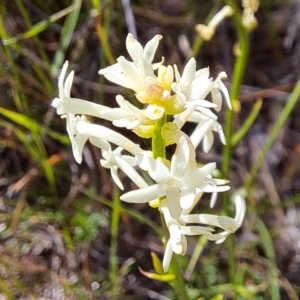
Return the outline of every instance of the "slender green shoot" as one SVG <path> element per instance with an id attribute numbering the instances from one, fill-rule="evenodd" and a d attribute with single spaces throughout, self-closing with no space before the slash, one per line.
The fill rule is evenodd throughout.
<path id="1" fill-rule="evenodd" d="M 246 180 L 244 184 L 245 189 L 249 190 L 250 187 L 254 179 L 256 174 L 267 155 L 278 135 L 282 129 L 294 108 L 300 98 L 300 79 L 297 83 L 291 96 L 288 100 L 272 130 L 265 145 L 262 150 L 261 153 L 256 161 L 252 167 L 250 171 L 249 177 Z"/>
<path id="2" fill-rule="evenodd" d="M 112 289 L 112 292 L 111 299 L 118 299 L 119 287 L 117 284 L 115 284 L 118 280 L 118 256 L 117 252 L 118 244 L 118 238 L 119 226 L 121 211 L 121 203 L 119 197 L 120 197 L 118 188 L 114 185 L 113 194 L 113 205 L 112 209 L 111 232 L 111 236 L 110 257 L 109 278 Z"/>

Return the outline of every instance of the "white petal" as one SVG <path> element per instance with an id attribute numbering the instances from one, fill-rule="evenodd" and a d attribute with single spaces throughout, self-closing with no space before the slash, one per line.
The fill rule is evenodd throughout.
<path id="1" fill-rule="evenodd" d="M 121 147 L 134 155 L 143 153 L 143 151 L 139 146 L 135 144 L 130 140 L 121 134 L 104 126 L 93 124 L 83 121 L 78 121 L 76 127 L 79 133 L 86 136 L 98 138 L 106 140 L 116 145 Z"/>
<path id="2" fill-rule="evenodd" d="M 208 130 L 205 135 L 203 141 L 203 151 L 206 153 L 208 153 L 212 146 L 214 141 L 214 137 L 212 132 Z"/>
<path id="3" fill-rule="evenodd" d="M 82 151 L 85 144 L 88 139 L 88 136 L 83 135 L 79 134 L 78 133 L 74 124 L 72 124 L 76 122 L 76 118 L 72 115 L 67 113 L 66 117 L 67 121 L 67 125 L 66 128 L 72 145 L 72 149 L 74 157 L 77 163 L 81 163 L 82 161 Z"/>
<path id="4" fill-rule="evenodd" d="M 90 137 L 89 140 L 93 145 L 97 147 L 106 151 L 110 151 L 111 150 L 111 146 L 110 145 L 106 140 L 92 137 Z"/>
<path id="5" fill-rule="evenodd" d="M 180 74 L 178 70 L 178 68 L 176 64 L 173 65 L 174 70 L 175 80 L 176 80 L 176 84 L 179 83 L 180 79 Z"/>
<path id="6" fill-rule="evenodd" d="M 135 167 L 137 164 L 136 157 L 134 157 L 127 155 L 122 155 L 123 160 L 127 162 L 130 166 Z"/>
<path id="7" fill-rule="evenodd" d="M 73 81 L 74 75 L 74 71 L 71 71 L 67 78 L 65 82 L 64 89 L 65 96 L 69 97 L 70 95 L 70 93 Z"/>
<path id="8" fill-rule="evenodd" d="M 168 167 L 158 159 L 155 159 L 145 155 L 137 155 L 137 161 L 140 168 L 148 172 L 149 176 L 156 182 L 159 183 L 164 182 L 168 179 L 170 178 L 170 171 Z"/>
<path id="9" fill-rule="evenodd" d="M 203 192 L 201 191 L 199 192 L 197 188 L 196 193 L 196 195 L 193 201 L 193 203 L 192 205 L 189 209 L 183 210 L 182 215 L 186 215 L 190 214 L 190 213 L 198 202 L 200 201 L 203 194 Z"/>
<path id="10" fill-rule="evenodd" d="M 226 138 L 222 128 L 220 128 L 222 129 L 218 131 L 219 133 L 219 137 L 223 145 L 226 145 Z"/>
<path id="11" fill-rule="evenodd" d="M 134 90 L 138 90 L 138 89 L 140 85 L 135 82 L 129 77 L 121 73 L 113 71 L 109 73 L 103 74 L 107 80 L 108 80 L 114 83 L 122 86 L 126 88 Z M 140 82 L 141 81 L 137 82 L 140 83 Z"/>
<path id="12" fill-rule="evenodd" d="M 184 181 L 186 186 L 192 186 L 202 188 L 202 184 L 205 179 L 210 173 L 214 171 L 216 167 L 216 163 L 212 162 L 214 163 L 209 163 L 200 168 L 192 172 L 191 172 L 185 176 Z"/>
<path id="13" fill-rule="evenodd" d="M 180 217 L 182 211 L 179 200 L 180 198 L 180 191 L 178 187 L 174 186 L 168 186 L 166 190 L 167 201 L 167 205 L 169 209 L 170 214 L 172 218 L 177 219 Z"/>
<path id="14" fill-rule="evenodd" d="M 205 99 L 206 95 L 207 96 L 211 90 L 213 86 L 213 81 L 210 79 L 208 79 L 204 81 L 202 77 L 198 77 L 192 82 L 189 89 L 190 89 L 190 95 L 189 99 L 192 100 L 198 100 Z"/>
<path id="15" fill-rule="evenodd" d="M 199 235 L 203 234 L 210 235 L 212 234 L 210 233 L 214 231 L 214 229 L 208 227 L 196 226 L 181 226 L 181 233 L 185 235 Z"/>
<path id="16" fill-rule="evenodd" d="M 171 175 L 176 178 L 178 179 L 183 178 L 184 175 L 187 169 L 190 159 L 193 159 L 192 154 L 191 152 L 190 154 L 190 148 L 188 142 L 187 137 L 183 136 L 181 136 L 177 145 L 175 153 L 172 157 L 171 162 Z M 195 151 L 194 153 L 194 157 L 195 155 Z"/>
<path id="17" fill-rule="evenodd" d="M 193 206 L 195 197 L 196 195 L 196 188 L 194 187 L 191 187 L 187 188 L 183 188 L 181 189 L 180 200 L 180 205 L 182 209 L 186 209 L 187 210 L 191 208 Z"/>
<path id="18" fill-rule="evenodd" d="M 88 101 L 77 98 L 63 97 L 65 98 L 61 99 L 57 98 L 53 100 L 52 106 L 56 108 L 57 108 L 57 114 L 60 114 L 59 115 L 68 113 L 73 114 L 88 115 L 97 117 L 101 117 L 101 112 L 106 109 L 108 109 L 108 107 L 101 105 Z"/>
<path id="19" fill-rule="evenodd" d="M 199 123 L 191 135 L 190 138 L 194 148 L 198 148 L 197 147 L 200 143 L 204 137 L 205 135 L 212 125 L 213 121 L 211 120 L 204 122 Z"/>
<path id="20" fill-rule="evenodd" d="M 159 42 L 162 38 L 162 36 L 160 35 L 156 35 L 145 45 L 144 52 L 144 56 L 147 61 L 152 62 L 154 58 L 155 53 L 157 49 Z"/>
<path id="21" fill-rule="evenodd" d="M 209 68 L 203 68 L 196 71 L 196 78 L 201 76 L 206 79 L 210 78 L 209 77 Z"/>
<path id="22" fill-rule="evenodd" d="M 59 92 L 59 97 L 62 98 L 65 96 L 64 93 L 64 81 L 68 66 L 68 61 L 66 61 L 63 66 L 60 74 L 58 82 Z"/>
<path id="23" fill-rule="evenodd" d="M 82 161 L 82 154 L 83 148 L 88 138 L 88 137 L 80 135 L 75 136 L 75 137 L 71 134 L 69 134 L 69 137 L 71 141 L 73 154 L 76 161 L 76 162 L 80 164 Z"/>
<path id="24" fill-rule="evenodd" d="M 165 109 L 162 107 L 155 105 L 150 105 L 152 104 L 148 105 L 145 111 L 146 115 L 146 117 L 150 119 L 151 120 L 157 120 L 161 119 L 165 112 Z"/>
<path id="25" fill-rule="evenodd" d="M 197 107 L 197 111 L 198 109 L 201 113 L 201 119 L 211 119 L 215 121 L 217 121 L 218 118 L 216 114 L 214 114 L 211 110 L 204 107 Z"/>
<path id="26" fill-rule="evenodd" d="M 211 241 L 215 241 L 217 245 L 218 244 L 219 244 L 225 241 L 225 240 L 230 233 L 226 231 L 224 231 L 222 232 L 217 234 L 207 235 L 207 239 Z"/>
<path id="27" fill-rule="evenodd" d="M 221 109 L 222 105 L 222 96 L 220 91 L 218 90 L 220 89 L 215 88 L 213 89 L 212 89 L 211 93 L 212 95 L 213 103 L 217 105 L 217 107 L 215 107 L 215 109 L 218 113 Z"/>
<path id="28" fill-rule="evenodd" d="M 165 195 L 165 190 L 164 185 L 160 184 L 155 184 L 144 188 L 140 189 L 128 192 L 128 193 L 122 195 L 120 198 L 123 201 L 131 203 L 145 203 L 156 199 L 160 197 Z"/>
<path id="29" fill-rule="evenodd" d="M 152 64 L 141 55 L 140 55 L 138 63 L 138 68 L 140 76 L 143 79 L 145 79 L 147 76 L 155 78 L 155 75 L 153 69 Z"/>
<path id="30" fill-rule="evenodd" d="M 129 118 L 133 116 L 133 114 L 121 108 L 106 108 L 108 109 L 104 109 L 101 113 L 101 118 L 106 120 L 113 121 L 117 121 L 124 118 Z"/>
<path id="31" fill-rule="evenodd" d="M 213 208 L 216 202 L 218 193 L 216 192 L 212 192 L 211 198 L 210 201 L 210 208 Z"/>
<path id="32" fill-rule="evenodd" d="M 109 169 L 111 170 L 111 175 L 113 180 L 116 184 L 121 190 L 124 190 L 124 187 L 118 175 L 117 170 L 118 170 L 117 166 L 113 166 Z"/>
<path id="33" fill-rule="evenodd" d="M 117 60 L 123 70 L 125 75 L 129 77 L 133 82 L 136 82 L 141 83 L 141 77 L 139 71 L 135 65 L 131 62 L 128 61 L 122 56 L 117 59 Z"/>
<path id="34" fill-rule="evenodd" d="M 173 122 L 174 123 L 178 126 L 179 130 L 184 125 L 189 118 L 190 116 L 197 107 L 196 105 L 192 105 L 190 106 L 189 106 L 181 113 L 176 116 Z"/>
<path id="35" fill-rule="evenodd" d="M 211 178 L 206 178 L 206 181 L 211 184 L 214 185 L 223 185 L 229 183 L 230 181 L 225 179 Z"/>
<path id="36" fill-rule="evenodd" d="M 138 173 L 127 161 L 123 159 L 123 156 L 116 156 L 115 159 L 119 168 L 140 188 L 144 188 L 148 186 L 148 185 L 145 181 Z"/>
<path id="37" fill-rule="evenodd" d="M 217 105 L 209 101 L 205 100 L 193 99 L 189 99 L 193 101 L 189 102 L 186 103 L 187 107 L 189 105 L 195 105 L 207 108 L 216 108 L 217 106 Z"/>
<path id="38" fill-rule="evenodd" d="M 220 225 L 220 227 L 224 228 L 227 231 L 231 233 L 234 233 L 240 226 L 240 225 L 235 219 L 225 216 L 219 216 L 218 219 L 218 221 Z"/>
<path id="39" fill-rule="evenodd" d="M 222 192 L 230 190 L 230 186 L 217 186 L 206 184 L 201 185 L 203 186 L 199 185 L 198 188 L 200 189 L 204 192 L 209 193 L 218 192 Z"/>
<path id="40" fill-rule="evenodd" d="M 191 215 L 187 215 L 181 216 L 180 220 L 181 220 L 187 224 L 192 223 L 198 224 L 202 224 L 207 225 L 220 227 L 220 226 L 217 215 L 203 214 L 189 214 Z"/>
<path id="41" fill-rule="evenodd" d="M 180 230 L 179 225 L 175 224 L 171 224 L 168 228 L 170 233 L 170 239 L 172 247 L 173 252 L 177 254 L 183 255 L 186 253 L 187 247 L 187 241 L 185 236 L 181 234 Z"/>
<path id="42" fill-rule="evenodd" d="M 135 39 L 131 33 L 130 32 L 127 36 L 126 41 L 126 47 L 129 54 L 134 62 L 137 62 L 138 60 L 139 53 L 141 53 L 143 52 L 143 48 L 139 42 Z"/>
<path id="43" fill-rule="evenodd" d="M 235 220 L 241 225 L 244 219 L 246 211 L 246 203 L 242 195 L 238 194 L 239 195 L 236 195 L 234 200 L 235 204 L 235 207 L 236 211 Z"/>
<path id="44" fill-rule="evenodd" d="M 218 80 L 217 85 L 218 88 L 220 89 L 224 96 L 228 107 L 230 109 L 232 109 L 232 107 L 229 94 L 227 89 L 223 82 L 220 80 Z"/>
<path id="45" fill-rule="evenodd" d="M 206 174 L 206 176 L 211 173 L 216 169 L 216 163 L 214 162 L 210 163 L 209 163 L 205 165 L 199 169 L 197 170 L 200 172 L 204 174 Z"/>
<path id="46" fill-rule="evenodd" d="M 195 79 L 196 67 L 196 62 L 195 58 L 191 58 L 186 65 L 183 72 L 181 79 L 180 78 L 180 83 L 181 87 L 188 83 L 191 84 L 194 79 Z"/>
<path id="47" fill-rule="evenodd" d="M 169 270 L 169 267 L 171 262 L 173 251 L 172 252 L 172 247 L 170 239 L 169 239 L 166 245 L 165 252 L 162 264 L 163 265 L 163 269 L 165 273 Z"/>

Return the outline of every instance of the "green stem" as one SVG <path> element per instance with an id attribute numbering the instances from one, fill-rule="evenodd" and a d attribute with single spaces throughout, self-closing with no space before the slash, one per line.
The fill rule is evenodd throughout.
<path id="1" fill-rule="evenodd" d="M 267 141 L 261 153 L 256 161 L 253 165 L 250 171 L 249 177 L 247 178 L 245 182 L 244 187 L 248 191 L 253 181 L 256 174 L 269 151 L 282 128 L 286 122 L 291 113 L 298 101 L 300 97 L 300 79 L 299 79 L 290 98 L 288 99 L 286 104 L 281 114 L 273 128 Z"/>
<path id="2" fill-rule="evenodd" d="M 198 34 L 197 37 L 196 37 L 192 47 L 192 52 L 190 57 L 192 57 L 196 56 L 199 52 L 204 42 L 204 41 Z"/>
<path id="3" fill-rule="evenodd" d="M 181 271 L 178 256 L 174 254 L 170 265 L 169 272 L 175 274 L 176 276 L 173 282 L 172 281 L 172 286 L 176 294 L 176 298 L 180 300 L 188 300 L 190 299 L 188 295 L 186 290 L 182 272 Z M 161 131 L 163 126 L 168 120 L 165 114 L 156 124 L 154 130 L 154 135 L 152 139 L 152 152 L 154 158 L 160 157 L 165 158 L 165 142 L 161 135 Z M 169 236 L 168 229 L 162 217 L 162 224 L 165 238 Z"/>
<path id="4" fill-rule="evenodd" d="M 161 131 L 164 124 L 166 123 L 167 119 L 166 115 L 164 115 L 155 125 L 154 131 L 154 135 L 152 139 L 152 147 L 153 157 L 155 158 L 160 157 L 165 158 L 165 142 L 163 138 L 162 139 Z"/>
<path id="5" fill-rule="evenodd" d="M 229 173 L 232 155 L 232 144 L 229 142 L 233 134 L 234 116 L 234 111 L 237 106 L 238 98 L 242 81 L 244 77 L 246 66 L 248 60 L 249 46 L 249 38 L 248 33 L 243 26 L 242 22 L 242 18 L 240 10 L 235 0 L 225 0 L 226 4 L 231 6 L 234 12 L 233 16 L 236 26 L 238 33 L 239 52 L 237 55 L 234 67 L 232 82 L 230 93 L 230 98 L 232 102 L 233 106 L 233 110 L 227 110 L 225 118 L 225 135 L 228 141 L 223 150 L 223 157 L 222 170 L 225 177 L 229 177 Z M 234 251 L 233 239 L 231 237 L 226 243 L 226 245 L 229 257 L 229 277 L 231 282 L 235 282 L 236 267 Z M 227 202 L 228 199 L 223 199 Z M 228 197 L 226 194 L 225 198 Z"/>
<path id="6" fill-rule="evenodd" d="M 118 286 L 116 283 L 118 280 L 118 258 L 117 253 L 118 239 L 117 241 L 118 235 L 119 223 L 120 219 L 121 209 L 121 205 L 119 197 L 119 192 L 118 188 L 114 185 L 113 194 L 112 219 L 111 224 L 111 236 L 110 259 L 110 268 L 109 277 L 111 286 L 113 287 L 112 292 L 112 299 L 117 299 L 118 297 Z"/>
<path id="7" fill-rule="evenodd" d="M 237 56 L 235 63 L 230 92 L 230 98 L 233 103 L 233 110 L 227 110 L 225 120 L 225 134 L 227 139 L 230 140 L 233 132 L 234 116 L 234 111 L 235 105 L 238 100 L 239 93 L 242 81 L 244 77 L 245 72 L 248 59 L 249 47 L 249 38 L 248 33 L 242 24 L 242 20 L 240 11 L 237 5 L 235 0 L 226 0 L 225 2 L 233 8 L 234 14 L 233 16 L 235 21 L 238 32 L 238 39 L 240 50 L 240 52 Z M 222 170 L 225 177 L 227 177 L 229 173 L 231 159 L 232 153 L 232 146 L 229 141 L 224 147 Z"/>
<path id="8" fill-rule="evenodd" d="M 256 101 L 250 113 L 247 118 L 243 123 L 237 132 L 234 133 L 231 137 L 231 138 L 230 142 L 232 147 L 233 147 L 246 135 L 256 119 L 259 113 L 263 102 L 262 99 L 260 99 Z"/>

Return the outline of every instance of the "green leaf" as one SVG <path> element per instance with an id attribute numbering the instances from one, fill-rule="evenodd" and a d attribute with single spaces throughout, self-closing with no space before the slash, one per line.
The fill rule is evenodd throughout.
<path id="1" fill-rule="evenodd" d="M 164 274 L 160 274 L 147 272 L 143 270 L 139 267 L 139 271 L 145 276 L 151 279 L 157 280 L 163 282 L 168 282 L 173 280 L 177 277 L 175 276 L 177 275 L 168 273 Z"/>
<path id="2" fill-rule="evenodd" d="M 256 119 L 261 108 L 263 102 L 262 99 L 260 99 L 256 101 L 249 115 L 242 125 L 240 129 L 233 135 L 232 135 L 230 143 L 233 148 L 247 133 L 253 124 Z"/>
<path id="3" fill-rule="evenodd" d="M 255 224 L 260 235 L 262 244 L 265 250 L 266 256 L 267 257 L 269 270 L 268 273 L 270 277 L 269 281 L 270 289 L 270 297 L 275 300 L 280 298 L 280 285 L 278 275 L 276 259 L 274 246 L 272 240 L 270 233 L 263 221 L 257 216 L 256 217 Z"/>
<path id="4" fill-rule="evenodd" d="M 51 75 L 56 76 L 65 58 L 65 53 L 69 45 L 74 31 L 78 20 L 79 15 L 82 2 L 82 0 L 73 0 L 73 5 L 70 6 L 76 7 L 67 17 L 61 32 L 60 39 L 60 46 L 58 50 L 56 51 L 52 66 L 51 67 Z"/>
<path id="5" fill-rule="evenodd" d="M 1 114 L 12 121 L 26 128 L 27 129 L 32 133 L 45 133 L 47 134 L 54 139 L 65 145 L 69 145 L 70 143 L 69 138 L 65 135 L 56 132 L 43 126 L 33 119 L 23 114 L 3 108 L 0 107 L 0 114 Z"/>
<path id="6" fill-rule="evenodd" d="M 32 26 L 29 30 L 22 34 L 12 38 L 6 39 L 2 39 L 3 44 L 6 45 L 10 45 L 15 43 L 21 40 L 36 36 L 37 35 L 49 27 L 50 25 L 63 17 L 78 8 L 78 4 L 74 4 L 56 13 L 51 16 L 46 20 L 43 20 Z M 1 33 L 2 36 L 5 36 L 4 33 Z"/>
<path id="7" fill-rule="evenodd" d="M 156 273 L 160 274 L 164 274 L 164 273 L 163 269 L 162 264 L 159 258 L 156 254 L 157 253 L 151 252 L 152 262 L 154 268 L 156 272 Z"/>
<path id="8" fill-rule="evenodd" d="M 45 175 L 49 183 L 52 190 L 55 191 L 55 179 L 53 170 L 51 165 L 48 159 L 46 150 L 42 140 L 40 136 L 41 131 L 39 129 L 41 128 L 39 124 L 35 121 L 24 115 L 2 108 L 0 108 L 0 114 L 1 114 L 21 125 L 25 126 L 29 130 L 31 134 L 30 139 L 28 133 L 25 133 L 21 130 L 12 124 L 3 120 L 0 120 L 0 124 L 2 124 L 6 127 L 10 128 L 15 134 L 24 147 L 33 159 L 41 165 L 44 170 Z"/>

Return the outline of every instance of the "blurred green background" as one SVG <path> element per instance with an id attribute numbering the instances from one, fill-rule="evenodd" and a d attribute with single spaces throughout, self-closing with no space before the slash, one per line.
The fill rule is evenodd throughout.
<path id="1" fill-rule="evenodd" d="M 117 201 L 119 192 L 113 184 L 107 171 L 100 167 L 101 153 L 88 145 L 84 151 L 84 162 L 79 166 L 74 160 L 63 120 L 58 117 L 51 105 L 52 99 L 58 95 L 57 80 L 61 66 L 67 59 L 75 73 L 72 96 L 111 106 L 115 105 L 115 95 L 124 92 L 129 100 L 133 95 L 108 82 L 98 75 L 98 70 L 115 62 L 115 58 L 121 55 L 127 56 L 125 41 L 128 32 L 135 33 L 142 46 L 157 33 L 163 35 L 157 54 L 157 60 L 164 56 L 166 64 L 176 64 L 182 69 L 192 51 L 197 61 L 197 69 L 209 66 L 212 77 L 224 70 L 229 77 L 224 81 L 230 91 L 234 107 L 233 112 L 222 112 L 220 123 L 224 124 L 228 143 L 224 149 L 219 143 L 208 154 L 198 153 L 199 162 L 216 161 L 225 177 L 230 179 L 233 191 L 242 187 L 246 190 L 247 216 L 241 229 L 224 244 L 218 245 L 194 238 L 190 240 L 188 253 L 181 261 L 190 299 L 298 299 L 300 294 L 300 230 L 299 226 L 300 180 L 300 107 L 298 103 L 300 89 L 298 81 L 300 72 L 300 5 L 298 1 L 262 1 L 256 16 L 259 25 L 250 33 L 240 28 L 241 3 L 237 1 L 170 0 L 160 1 L 127 1 L 75 0 L 71 1 L 1 0 L 0 5 L 0 287 L 0 299 L 177 299 L 171 285 L 150 279 L 142 275 L 138 269 L 153 271 L 150 252 L 154 252 L 161 258 L 163 254 L 159 217 L 156 211 L 147 205 L 126 205 Z M 225 3 L 236 8 L 235 16 L 222 22 L 211 41 L 205 42 L 196 34 L 195 27 L 198 23 L 206 24 Z M 195 209 L 209 212 L 208 197 Z M 225 213 L 226 196 L 219 207 L 220 213 Z M 146 149 L 149 144 L 132 136 Z M 225 214 L 234 214 L 228 208 Z"/>

